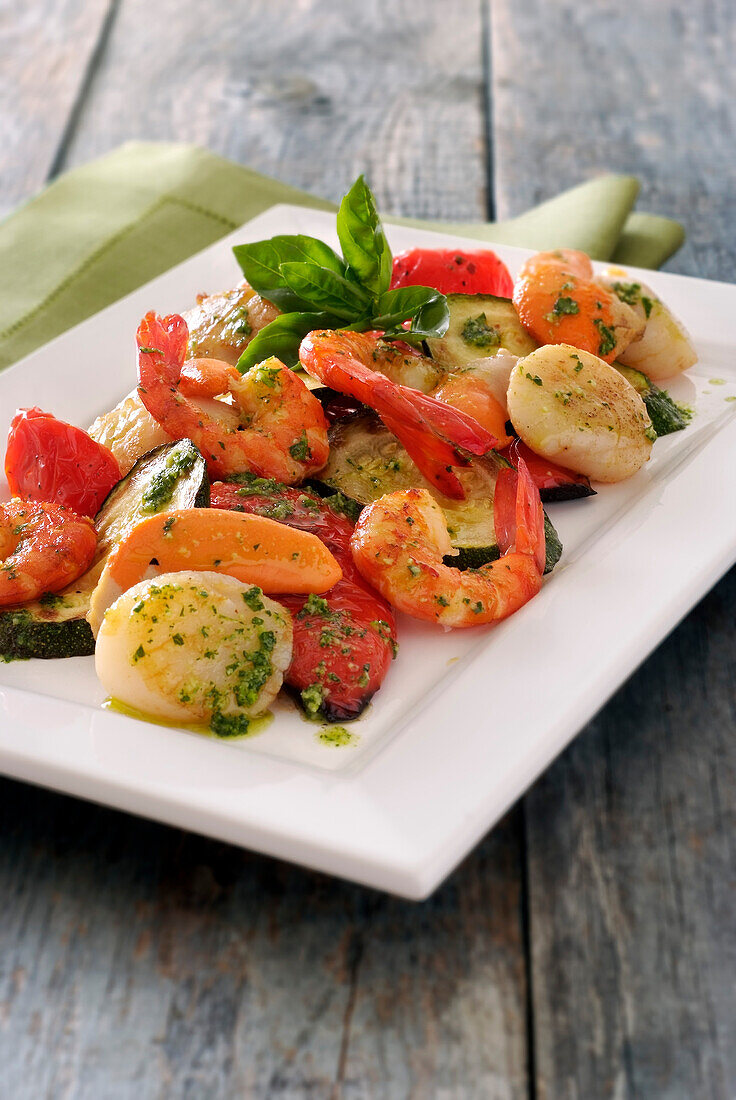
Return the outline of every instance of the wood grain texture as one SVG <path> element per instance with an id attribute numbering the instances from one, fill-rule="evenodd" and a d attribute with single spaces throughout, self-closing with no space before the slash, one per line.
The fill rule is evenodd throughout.
<path id="1" fill-rule="evenodd" d="M 487 839 L 434 898 L 418 907 L 201 839 L 7 782 L 0 788 L 0 893 L 6 909 L 0 928 L 0 1062 L 13 1100 L 63 1096 L 69 1100 L 262 1097 L 437 1098 L 523 1100 L 527 1091 L 525 988 L 518 812 Z M 277 0 L 211 5 L 204 20 L 198 6 L 122 0 L 61 159 L 68 167 L 132 137 L 192 140 L 305 188 L 336 198 L 360 171 L 367 171 L 383 208 L 396 213 L 480 217 L 485 213 L 483 85 L 481 8 L 475 0 L 456 3 L 457 20 L 440 25 L 433 0 L 373 3 Z"/>
<path id="2" fill-rule="evenodd" d="M 204 20 L 195 6 L 182 6 L 178 0 L 124 0 L 68 150 L 67 165 L 89 159 L 130 138 L 194 141 L 261 171 L 337 200 L 361 171 L 365 171 L 387 212 L 472 219 L 485 211 L 486 184 L 481 12 L 478 0 L 454 0 L 452 21 L 438 19 L 436 0 L 353 0 L 337 4 L 329 0 L 262 0 L 216 5 Z"/>
<path id="3" fill-rule="evenodd" d="M 728 1100 L 736 1090 L 735 1004 L 736 964 L 736 742 L 735 670 L 736 572 L 730 573 L 644 665 L 526 798 L 527 813 L 537 1084 L 539 1098 L 655 1097 L 670 1100 Z"/>
<path id="4" fill-rule="evenodd" d="M 2 1095 L 17 1100 L 64 1097 L 69 1100 L 264 1097 L 459 1097 L 513 1100 L 527 1095 L 519 1003 L 524 990 L 519 907 L 517 830 L 514 821 L 502 823 L 433 900 L 416 906 L 213 842 L 7 781 L 0 781 L 0 1052 Z"/>
<path id="5" fill-rule="evenodd" d="M 736 574 L 730 574 L 692 614 L 537 785 L 526 799 L 536 1089 L 540 1099 L 624 1097 L 725 1100 L 735 1094 L 736 878 L 736 765 L 734 673 L 736 666 Z M 669 266 L 692 274 L 732 280 L 736 257 L 735 148 L 736 124 L 736 9 L 726 0 L 706 0 L 684 7 L 649 0 L 632 8 L 600 0 L 587 4 L 496 1 L 493 5 L 493 42 L 496 196 L 500 213 L 514 213 L 579 179 L 607 169 L 637 173 L 644 180 L 641 207 L 683 219 L 689 243 Z"/>
<path id="6" fill-rule="evenodd" d="M 10 0 L 0 0 L 0 148 L 2 152 L 2 172 L 0 176 L 0 217 L 45 183 L 52 168 L 69 119 L 84 85 L 112 0 L 34 0 L 30 3 L 15 3 Z"/>
<path id="7" fill-rule="evenodd" d="M 637 174 L 642 182 L 639 208 L 681 219 L 687 228 L 687 244 L 668 265 L 669 269 L 709 278 L 733 279 L 734 197 L 736 190 L 736 8 L 731 0 L 700 0 L 684 5 L 654 0 L 642 0 L 633 7 L 614 0 L 591 0 L 583 5 L 561 0 L 552 5 L 542 0 L 492 0 L 494 162 L 498 216 L 512 215 L 594 174 L 612 171 Z"/>

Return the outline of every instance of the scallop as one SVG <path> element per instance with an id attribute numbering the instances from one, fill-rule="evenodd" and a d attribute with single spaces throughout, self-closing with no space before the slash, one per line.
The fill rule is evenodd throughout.
<path id="1" fill-rule="evenodd" d="M 119 465 L 122 477 L 126 475 L 141 456 L 163 443 L 170 442 L 171 438 L 151 415 L 142 403 L 138 395 L 137 390 L 133 390 L 110 411 L 99 416 L 88 429 L 89 434 L 98 442 L 111 450 Z"/>
<path id="2" fill-rule="evenodd" d="M 688 369 L 697 362 L 697 355 L 688 332 L 682 324 L 649 287 L 642 283 L 608 277 L 602 280 L 619 298 L 641 311 L 645 320 L 642 334 L 627 346 L 618 358 L 624 365 L 643 372 L 656 382 L 677 375 Z"/>
<path id="3" fill-rule="evenodd" d="M 257 588 L 220 573 L 185 571 L 165 574 L 135 585 L 116 600 L 106 613 L 97 640 L 95 655 L 96 672 L 106 692 L 119 701 L 149 715 L 177 722 L 208 724 L 218 734 L 246 733 L 249 719 L 265 710 L 277 695 L 292 657 L 292 623 L 289 613 Z"/>
<path id="4" fill-rule="evenodd" d="M 616 482 L 632 476 L 649 458 L 655 434 L 642 397 L 617 370 L 593 354 L 565 344 L 543 346 L 519 361 L 511 373 L 507 395 L 509 416 L 518 435 L 537 454 L 599 481 Z"/>
<path id="5" fill-rule="evenodd" d="M 194 357 L 213 357 L 235 365 L 242 353 L 258 332 L 278 316 L 280 311 L 259 295 L 244 281 L 229 290 L 211 295 L 199 295 L 195 306 L 183 314 L 190 333 L 189 356 Z"/>

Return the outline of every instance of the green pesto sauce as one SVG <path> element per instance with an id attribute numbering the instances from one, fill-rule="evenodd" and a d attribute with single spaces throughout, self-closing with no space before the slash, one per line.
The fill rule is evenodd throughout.
<path id="1" fill-rule="evenodd" d="M 289 448 L 290 455 L 297 461 L 306 462 L 312 457 L 308 443 L 308 439 L 305 428 L 303 429 L 300 437 L 293 442 Z"/>
<path id="2" fill-rule="evenodd" d="M 559 295 L 555 302 L 550 315 L 546 319 L 553 321 L 564 315 L 575 315 L 579 313 L 579 305 L 576 300 L 568 296 Z"/>
<path id="3" fill-rule="evenodd" d="M 182 441 L 181 445 L 170 451 L 166 458 L 164 466 L 152 478 L 142 494 L 141 511 L 148 514 L 154 514 L 161 511 L 171 502 L 173 494 L 179 479 L 182 475 L 189 472 L 197 461 L 198 453 L 188 441 Z"/>
<path id="4" fill-rule="evenodd" d="M 500 345 L 500 334 L 494 326 L 488 323 L 485 313 L 481 313 L 476 318 L 468 318 L 463 326 L 461 334 L 463 341 L 471 347 L 486 348 Z"/>
<path id="5" fill-rule="evenodd" d="M 634 306 L 640 301 L 643 307 L 646 319 L 649 319 L 654 303 L 652 299 L 643 294 L 641 284 L 636 283 L 614 282 L 613 289 L 619 299 L 630 306 Z"/>
<path id="6" fill-rule="evenodd" d="M 237 343 L 239 337 L 247 337 L 251 335 L 253 330 L 249 318 L 248 310 L 247 306 L 236 306 L 227 317 L 226 321 L 222 329 L 221 337 L 223 341 Z"/>
<path id="7" fill-rule="evenodd" d="M 230 733 L 221 736 L 207 725 L 203 723 L 192 723 L 180 722 L 149 714 L 112 697 L 105 699 L 102 705 L 104 709 L 138 720 L 164 727 L 184 730 L 220 740 L 241 740 L 255 736 L 265 730 L 273 720 L 273 714 L 269 711 L 248 720 L 247 730 L 236 734 Z"/>
<path id="8" fill-rule="evenodd" d="M 601 337 L 598 350 L 598 355 L 603 357 L 610 353 L 616 346 L 616 337 L 614 328 L 605 324 L 602 319 L 598 318 L 593 321 L 598 330 Z"/>
<path id="9" fill-rule="evenodd" d="M 726 385 L 726 379 L 720 378 L 711 378 L 707 381 L 712 385 Z"/>
<path id="10" fill-rule="evenodd" d="M 314 682 L 300 692 L 301 699 L 306 712 L 309 717 L 313 718 L 317 715 L 323 704 L 324 700 L 324 689 L 319 683 Z"/>
<path id="11" fill-rule="evenodd" d="M 335 747 L 340 747 L 350 745 L 354 745 L 360 740 L 359 735 L 351 732 L 343 726 L 335 725 L 325 725 L 318 730 L 315 735 L 316 739 L 322 743 Z"/>

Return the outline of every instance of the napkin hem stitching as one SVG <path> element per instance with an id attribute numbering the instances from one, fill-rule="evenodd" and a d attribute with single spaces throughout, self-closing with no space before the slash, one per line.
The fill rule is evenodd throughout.
<path id="1" fill-rule="evenodd" d="M 143 213 L 108 238 L 90 253 L 59 283 L 38 303 L 4 330 L 0 331 L 0 340 L 6 339 L 14 335 L 41 312 L 72 284 L 74 280 L 95 264 L 111 248 L 166 204 L 174 204 L 209 218 L 223 225 L 227 231 L 232 231 L 238 227 L 238 223 L 223 215 L 198 204 L 174 195 L 164 195 L 151 204 Z M 125 295 L 121 295 L 106 304 L 111 305 Z M 130 292 L 139 288 L 134 286 Z"/>

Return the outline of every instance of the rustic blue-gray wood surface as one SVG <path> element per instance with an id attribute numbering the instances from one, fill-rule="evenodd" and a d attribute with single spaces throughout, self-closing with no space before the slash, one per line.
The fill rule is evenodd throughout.
<path id="1" fill-rule="evenodd" d="M 386 1097 L 725 1100 L 736 1095 L 736 577 L 732 573 L 709 594 L 430 901 L 412 905 L 184 833 L 5 780 L 0 781 L 0 1100 L 216 1097 Z M 542 0 L 238 0 L 206 5 L 175 0 L 0 0 L 0 210 L 7 211 L 55 175 L 132 137 L 192 140 L 294 184 L 336 199 L 359 171 L 366 171 L 386 213 L 458 218 L 508 215 L 602 170 L 637 172 L 643 180 L 642 207 L 682 218 L 690 236 L 670 269 L 730 281 L 736 259 L 736 12 L 731 0 L 695 0 L 691 3 Z M 682 530 L 697 555 L 699 539 L 684 516 Z"/>

